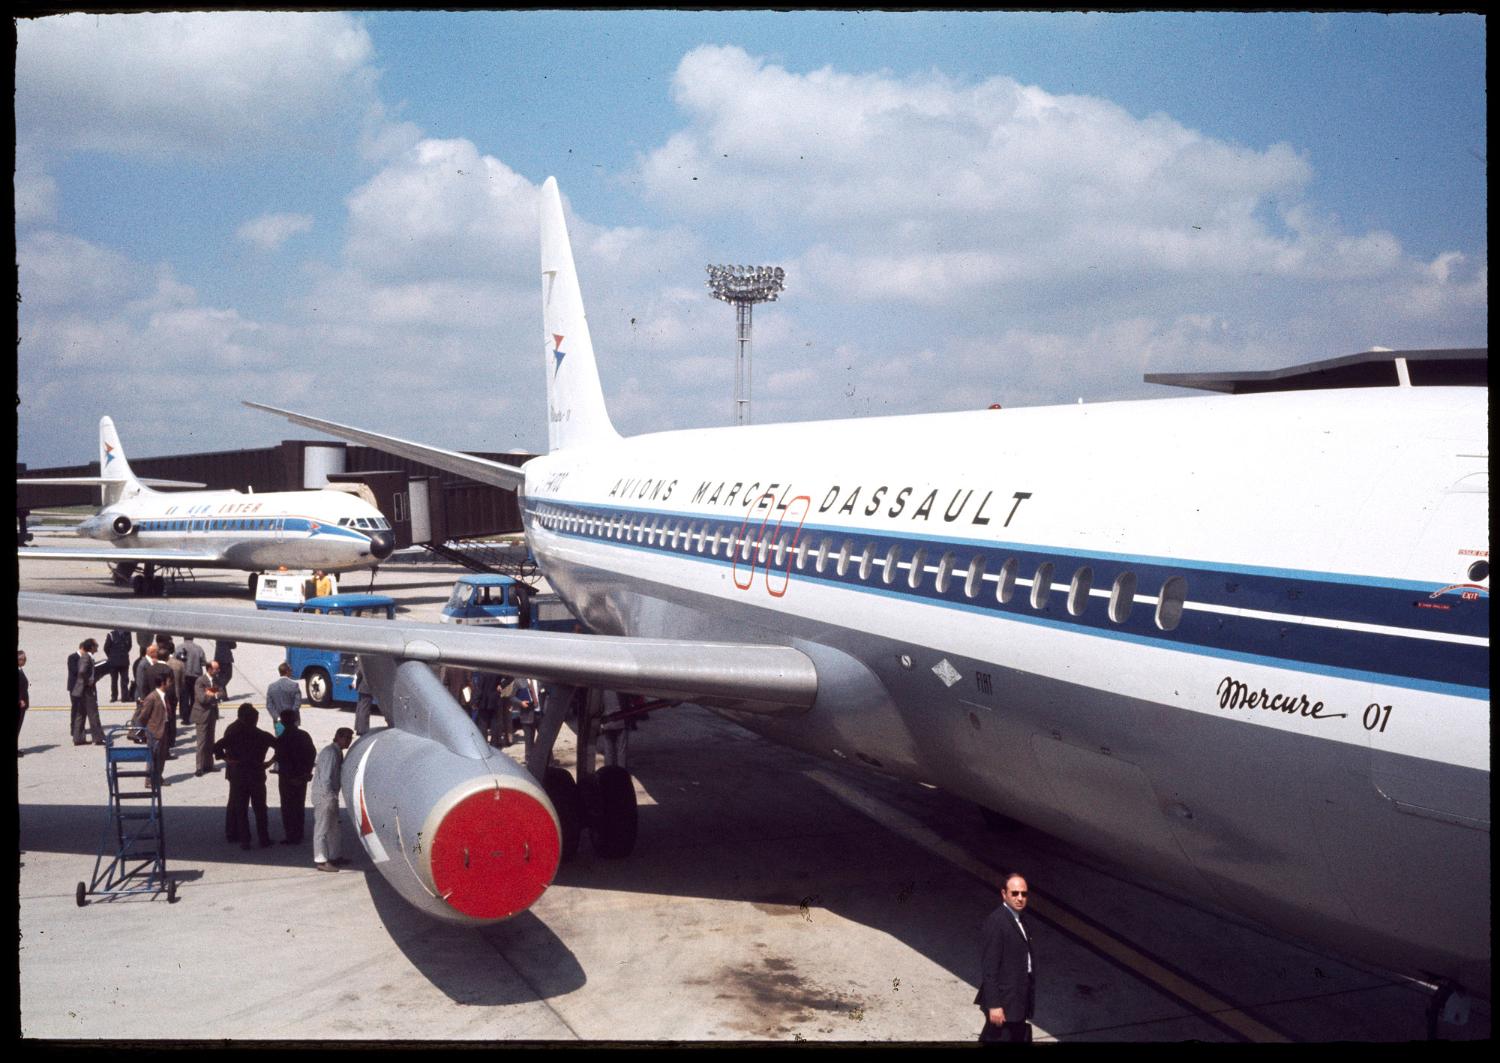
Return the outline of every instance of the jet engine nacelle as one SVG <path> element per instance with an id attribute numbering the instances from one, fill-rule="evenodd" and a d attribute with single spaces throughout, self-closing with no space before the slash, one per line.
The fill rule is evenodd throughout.
<path id="1" fill-rule="evenodd" d="M 382 875 L 413 906 L 439 919 L 472 925 L 497 922 L 525 910 L 541 896 L 554 877 L 562 848 L 558 816 L 543 790 L 523 767 L 490 747 L 424 664 L 409 662 L 400 666 L 391 702 L 383 691 L 377 696 L 397 725 L 371 731 L 347 751 L 341 777 L 344 798 L 363 846 Z M 436 716 L 450 733 L 423 733 L 422 719 Z M 385 663 L 367 662 L 367 673 Z"/>
<path id="2" fill-rule="evenodd" d="M 119 514 L 114 517 L 109 526 L 110 532 L 113 538 L 125 538 L 134 531 L 134 524 L 129 515 Z"/>

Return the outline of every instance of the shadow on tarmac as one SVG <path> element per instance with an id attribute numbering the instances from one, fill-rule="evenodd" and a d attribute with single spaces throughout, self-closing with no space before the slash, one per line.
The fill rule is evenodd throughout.
<path id="1" fill-rule="evenodd" d="M 409 962 L 455 1003 L 482 1006 L 528 1003 L 569 993 L 583 986 L 588 979 L 573 953 L 542 920 L 528 910 L 501 924 L 478 928 L 439 922 L 414 909 L 379 873 L 366 874 L 371 900 L 388 934 Z M 475 955 L 474 939 L 480 939 L 494 951 Z M 530 982 L 518 973 L 523 969 L 533 974 Z"/>

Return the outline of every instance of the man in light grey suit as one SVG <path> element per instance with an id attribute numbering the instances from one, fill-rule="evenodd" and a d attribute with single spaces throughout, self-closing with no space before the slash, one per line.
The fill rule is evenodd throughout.
<path id="1" fill-rule="evenodd" d="M 178 699 L 179 710 L 184 724 L 188 723 L 192 704 L 195 700 L 196 685 L 205 668 L 206 654 L 195 642 L 192 636 L 185 636 L 182 646 L 178 648 L 174 656 L 183 663 L 183 674 Z"/>
<path id="2" fill-rule="evenodd" d="M 300 709 L 302 702 L 302 692 L 300 684 L 291 677 L 291 666 L 284 661 L 278 667 L 279 677 L 270 684 L 267 690 L 265 700 L 267 713 L 273 720 L 280 721 L 284 712 L 289 710 L 297 714 L 300 725 Z"/>
<path id="3" fill-rule="evenodd" d="M 216 678 L 218 667 L 217 662 L 209 662 L 205 670 L 195 683 L 191 713 L 191 720 L 196 730 L 196 750 L 195 777 L 214 771 L 214 752 L 216 723 L 219 717 L 219 700 L 221 693 Z"/>

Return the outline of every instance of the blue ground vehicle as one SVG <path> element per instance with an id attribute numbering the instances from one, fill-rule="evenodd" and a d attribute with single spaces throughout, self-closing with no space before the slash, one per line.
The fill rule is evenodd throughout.
<path id="1" fill-rule="evenodd" d="M 340 651 L 287 646 L 286 659 L 292 670 L 292 676 L 305 682 L 308 700 L 317 707 L 327 707 L 337 702 L 355 702 L 357 698 L 354 690 L 355 654 Z M 296 611 L 330 615 L 341 615 L 379 619 L 393 619 L 395 610 L 395 599 L 377 594 L 346 593 L 307 599 Z"/>
<path id="2" fill-rule="evenodd" d="M 574 619 L 564 604 L 553 594 L 538 594 L 509 576 L 486 573 L 473 573 L 459 577 L 447 602 L 442 610 L 441 621 L 445 623 L 513 628 L 528 627 L 545 630 L 574 631 Z M 528 614 L 524 622 L 521 614 L 524 607 Z"/>

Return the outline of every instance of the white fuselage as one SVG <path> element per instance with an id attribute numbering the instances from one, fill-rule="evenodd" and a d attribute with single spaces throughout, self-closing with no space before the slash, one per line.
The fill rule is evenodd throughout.
<path id="1" fill-rule="evenodd" d="M 375 508 L 354 495 L 339 491 L 315 490 L 253 494 L 221 490 L 162 493 L 142 489 L 103 509 L 78 529 L 82 536 L 109 542 L 119 550 L 177 550 L 217 560 L 182 561 L 183 568 L 198 564 L 262 571 L 284 567 L 338 571 L 374 565 L 385 556 L 371 538 L 389 537 L 389 525 Z"/>
<path id="2" fill-rule="evenodd" d="M 1267 924 L 1396 967 L 1489 987 L 1489 760 L 1487 391 L 1477 388 L 1392 388 L 1149 401 L 665 433 L 561 450 L 528 464 L 523 514 L 534 553 L 553 586 L 595 632 L 795 644 L 819 664 L 818 704 L 799 719 L 735 718 L 778 741 L 943 786 Z M 1421 868 L 1419 894 L 1392 904 L 1391 877 L 1401 866 Z"/>

